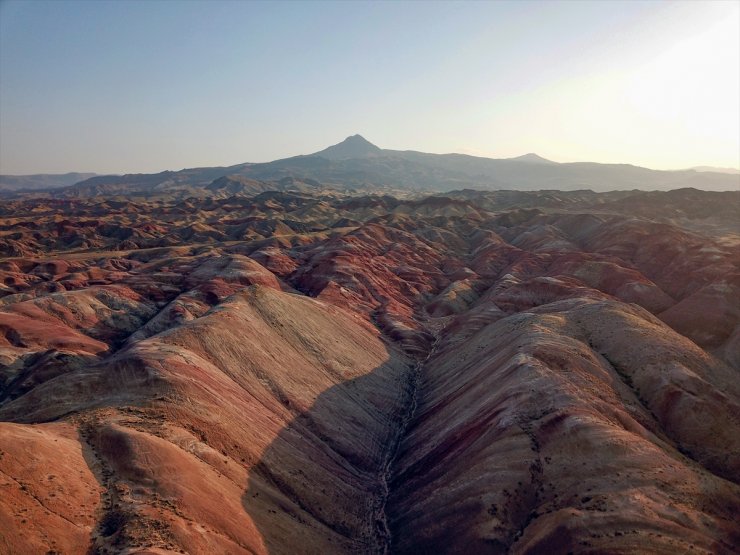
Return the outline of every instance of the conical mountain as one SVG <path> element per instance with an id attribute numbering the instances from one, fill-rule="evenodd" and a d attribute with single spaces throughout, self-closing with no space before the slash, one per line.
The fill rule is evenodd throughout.
<path id="1" fill-rule="evenodd" d="M 330 160 L 335 160 L 370 157 L 379 155 L 382 152 L 380 148 L 367 141 L 362 135 L 357 134 L 346 138 L 341 142 L 314 154 Z"/>
<path id="2" fill-rule="evenodd" d="M 529 153 L 524 155 L 512 158 L 509 160 L 532 163 L 541 164 L 556 164 L 556 162 L 549 160 L 538 155 L 534 153 Z"/>

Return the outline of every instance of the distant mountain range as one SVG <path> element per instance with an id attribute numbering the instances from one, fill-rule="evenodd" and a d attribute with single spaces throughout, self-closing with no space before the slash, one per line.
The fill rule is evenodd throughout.
<path id="1" fill-rule="evenodd" d="M 668 190 L 688 187 L 706 190 L 740 190 L 740 175 L 709 168 L 699 168 L 675 171 L 661 171 L 625 164 L 573 163 L 556 163 L 532 153 L 509 159 L 496 159 L 457 154 L 440 154 L 382 149 L 358 135 L 353 135 L 342 142 L 315 153 L 262 163 L 247 163 L 226 167 L 195 168 L 151 174 L 96 176 L 54 190 L 52 195 L 64 198 L 90 196 L 99 194 L 142 195 L 160 194 L 179 191 L 186 193 L 220 190 L 238 192 L 264 189 L 258 182 L 271 182 L 270 188 L 289 189 L 295 186 L 369 190 L 380 189 L 431 191 L 447 191 L 459 189 L 502 190 L 574 190 L 589 189 L 595 191 L 626 190 Z M 228 176 L 230 182 L 214 182 Z M 62 182 L 58 179 L 48 189 Z M 0 183 L 5 184 L 7 175 Z"/>
<path id="2" fill-rule="evenodd" d="M 0 175 L 0 191 L 10 191 L 33 190 L 58 188 L 68 186 L 90 178 L 96 175 L 95 173 L 81 173 L 73 172 L 64 174 L 45 174 L 23 175 Z"/>
<path id="3" fill-rule="evenodd" d="M 707 166 L 698 166 L 690 169 L 699 172 L 711 172 L 731 174 L 737 175 L 740 174 L 740 169 L 734 168 L 727 168 Z"/>

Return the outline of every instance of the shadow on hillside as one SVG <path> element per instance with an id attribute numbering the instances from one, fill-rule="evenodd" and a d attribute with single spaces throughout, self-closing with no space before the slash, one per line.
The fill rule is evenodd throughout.
<path id="1" fill-rule="evenodd" d="M 264 451 L 259 461 L 252 467 L 246 490 L 242 498 L 243 506 L 261 534 L 270 553 L 381 553 L 385 551 L 388 535 L 383 512 L 386 488 L 384 480 L 391 453 L 395 451 L 411 398 L 412 365 L 389 348 L 389 360 L 368 374 L 338 384 L 321 393 L 309 410 L 299 414 L 287 425 Z"/>

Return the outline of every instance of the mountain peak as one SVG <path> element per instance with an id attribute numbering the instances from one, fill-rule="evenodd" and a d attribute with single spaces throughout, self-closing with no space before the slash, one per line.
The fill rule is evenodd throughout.
<path id="1" fill-rule="evenodd" d="M 335 145 L 334 145 L 314 154 L 332 160 L 371 157 L 380 153 L 381 149 L 368 141 L 359 134 L 355 134 L 346 138 L 345 140 Z"/>
<path id="2" fill-rule="evenodd" d="M 555 164 L 556 162 L 546 159 L 534 153 L 527 153 L 527 154 L 520 156 L 512 158 L 509 160 L 517 161 L 533 163 L 544 164 Z"/>

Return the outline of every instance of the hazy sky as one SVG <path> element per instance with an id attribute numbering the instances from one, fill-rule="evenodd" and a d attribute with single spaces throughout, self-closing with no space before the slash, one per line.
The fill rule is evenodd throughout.
<path id="1" fill-rule="evenodd" d="M 558 161 L 626 162 L 661 169 L 704 165 L 740 167 L 740 2 L 480 2 L 469 3 L 377 2 L 137 2 L 0 0 L 0 174 L 71 171 L 138 172 L 263 161 L 316 151 L 358 132 L 380 147 L 507 157 L 533 152 Z"/>

